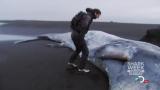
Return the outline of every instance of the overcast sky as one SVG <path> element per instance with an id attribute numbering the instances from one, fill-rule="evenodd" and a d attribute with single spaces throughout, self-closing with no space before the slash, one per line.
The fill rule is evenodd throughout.
<path id="1" fill-rule="evenodd" d="M 77 12 L 81 10 L 85 10 L 86 7 L 97 8 L 101 9 L 102 13 L 102 16 L 96 21 L 107 21 L 122 22 L 141 23 L 156 23 L 160 24 L 160 0 L 0 0 L 0 20 L 26 20 L 41 20 L 60 21 L 69 21 Z"/>

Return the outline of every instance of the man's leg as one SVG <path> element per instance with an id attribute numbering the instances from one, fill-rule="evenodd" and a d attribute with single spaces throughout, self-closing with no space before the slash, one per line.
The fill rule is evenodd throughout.
<path id="1" fill-rule="evenodd" d="M 79 67 L 81 69 L 85 68 L 86 64 L 86 62 L 88 58 L 89 51 L 86 43 L 84 37 L 81 41 L 81 44 L 82 48 L 81 46 L 82 52 L 82 54 Z"/>
<path id="2" fill-rule="evenodd" d="M 79 55 L 79 53 L 82 51 L 78 48 L 76 48 L 76 49 L 72 54 L 70 58 L 69 62 L 72 63 L 76 60 Z"/>
<path id="3" fill-rule="evenodd" d="M 72 36 L 72 40 L 76 48 L 76 49 L 71 56 L 69 61 L 70 63 L 74 63 L 74 62 L 77 58 L 79 55 L 79 54 L 82 50 L 81 45 L 81 41 L 77 33 L 75 32 L 73 32 L 71 38 Z"/>

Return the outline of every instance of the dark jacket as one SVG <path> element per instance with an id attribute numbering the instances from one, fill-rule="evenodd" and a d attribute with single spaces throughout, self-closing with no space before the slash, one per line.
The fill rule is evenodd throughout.
<path id="1" fill-rule="evenodd" d="M 72 31 L 77 31 L 79 34 L 84 35 L 87 33 L 92 22 L 95 17 L 93 13 L 94 12 L 88 11 L 90 12 L 84 13 L 84 15 L 82 17 L 77 17 L 80 18 L 80 21 L 79 19 L 78 24 L 73 24 L 73 26 L 71 28 L 74 30 Z M 75 19 L 73 18 L 77 18 L 76 16 L 74 17 L 73 17 L 72 21 L 73 20 Z M 75 21 L 73 21 L 73 22 L 74 22 Z"/>

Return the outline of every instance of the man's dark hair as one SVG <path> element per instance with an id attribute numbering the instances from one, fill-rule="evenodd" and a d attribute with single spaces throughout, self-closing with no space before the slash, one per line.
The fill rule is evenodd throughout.
<path id="1" fill-rule="evenodd" d="M 96 8 L 92 10 L 94 11 L 94 12 L 98 14 L 101 14 L 101 11 L 98 9 Z"/>
<path id="2" fill-rule="evenodd" d="M 94 9 L 90 8 L 86 8 L 86 12 L 94 13 L 101 14 L 101 11 L 100 10 L 96 8 Z"/>

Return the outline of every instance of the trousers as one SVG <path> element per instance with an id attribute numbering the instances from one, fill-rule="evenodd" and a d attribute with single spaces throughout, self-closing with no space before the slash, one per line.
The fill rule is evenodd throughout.
<path id="1" fill-rule="evenodd" d="M 85 39 L 84 40 L 85 35 L 84 34 L 82 35 L 75 31 L 72 31 L 71 36 L 71 38 L 76 48 L 76 49 L 73 53 L 70 58 L 70 62 L 74 62 L 77 58 L 78 57 L 80 52 L 82 52 L 82 56 L 80 58 L 80 63 L 78 65 L 79 68 L 82 69 L 85 67 L 87 59 L 88 59 L 88 56 L 89 52 Z"/>

